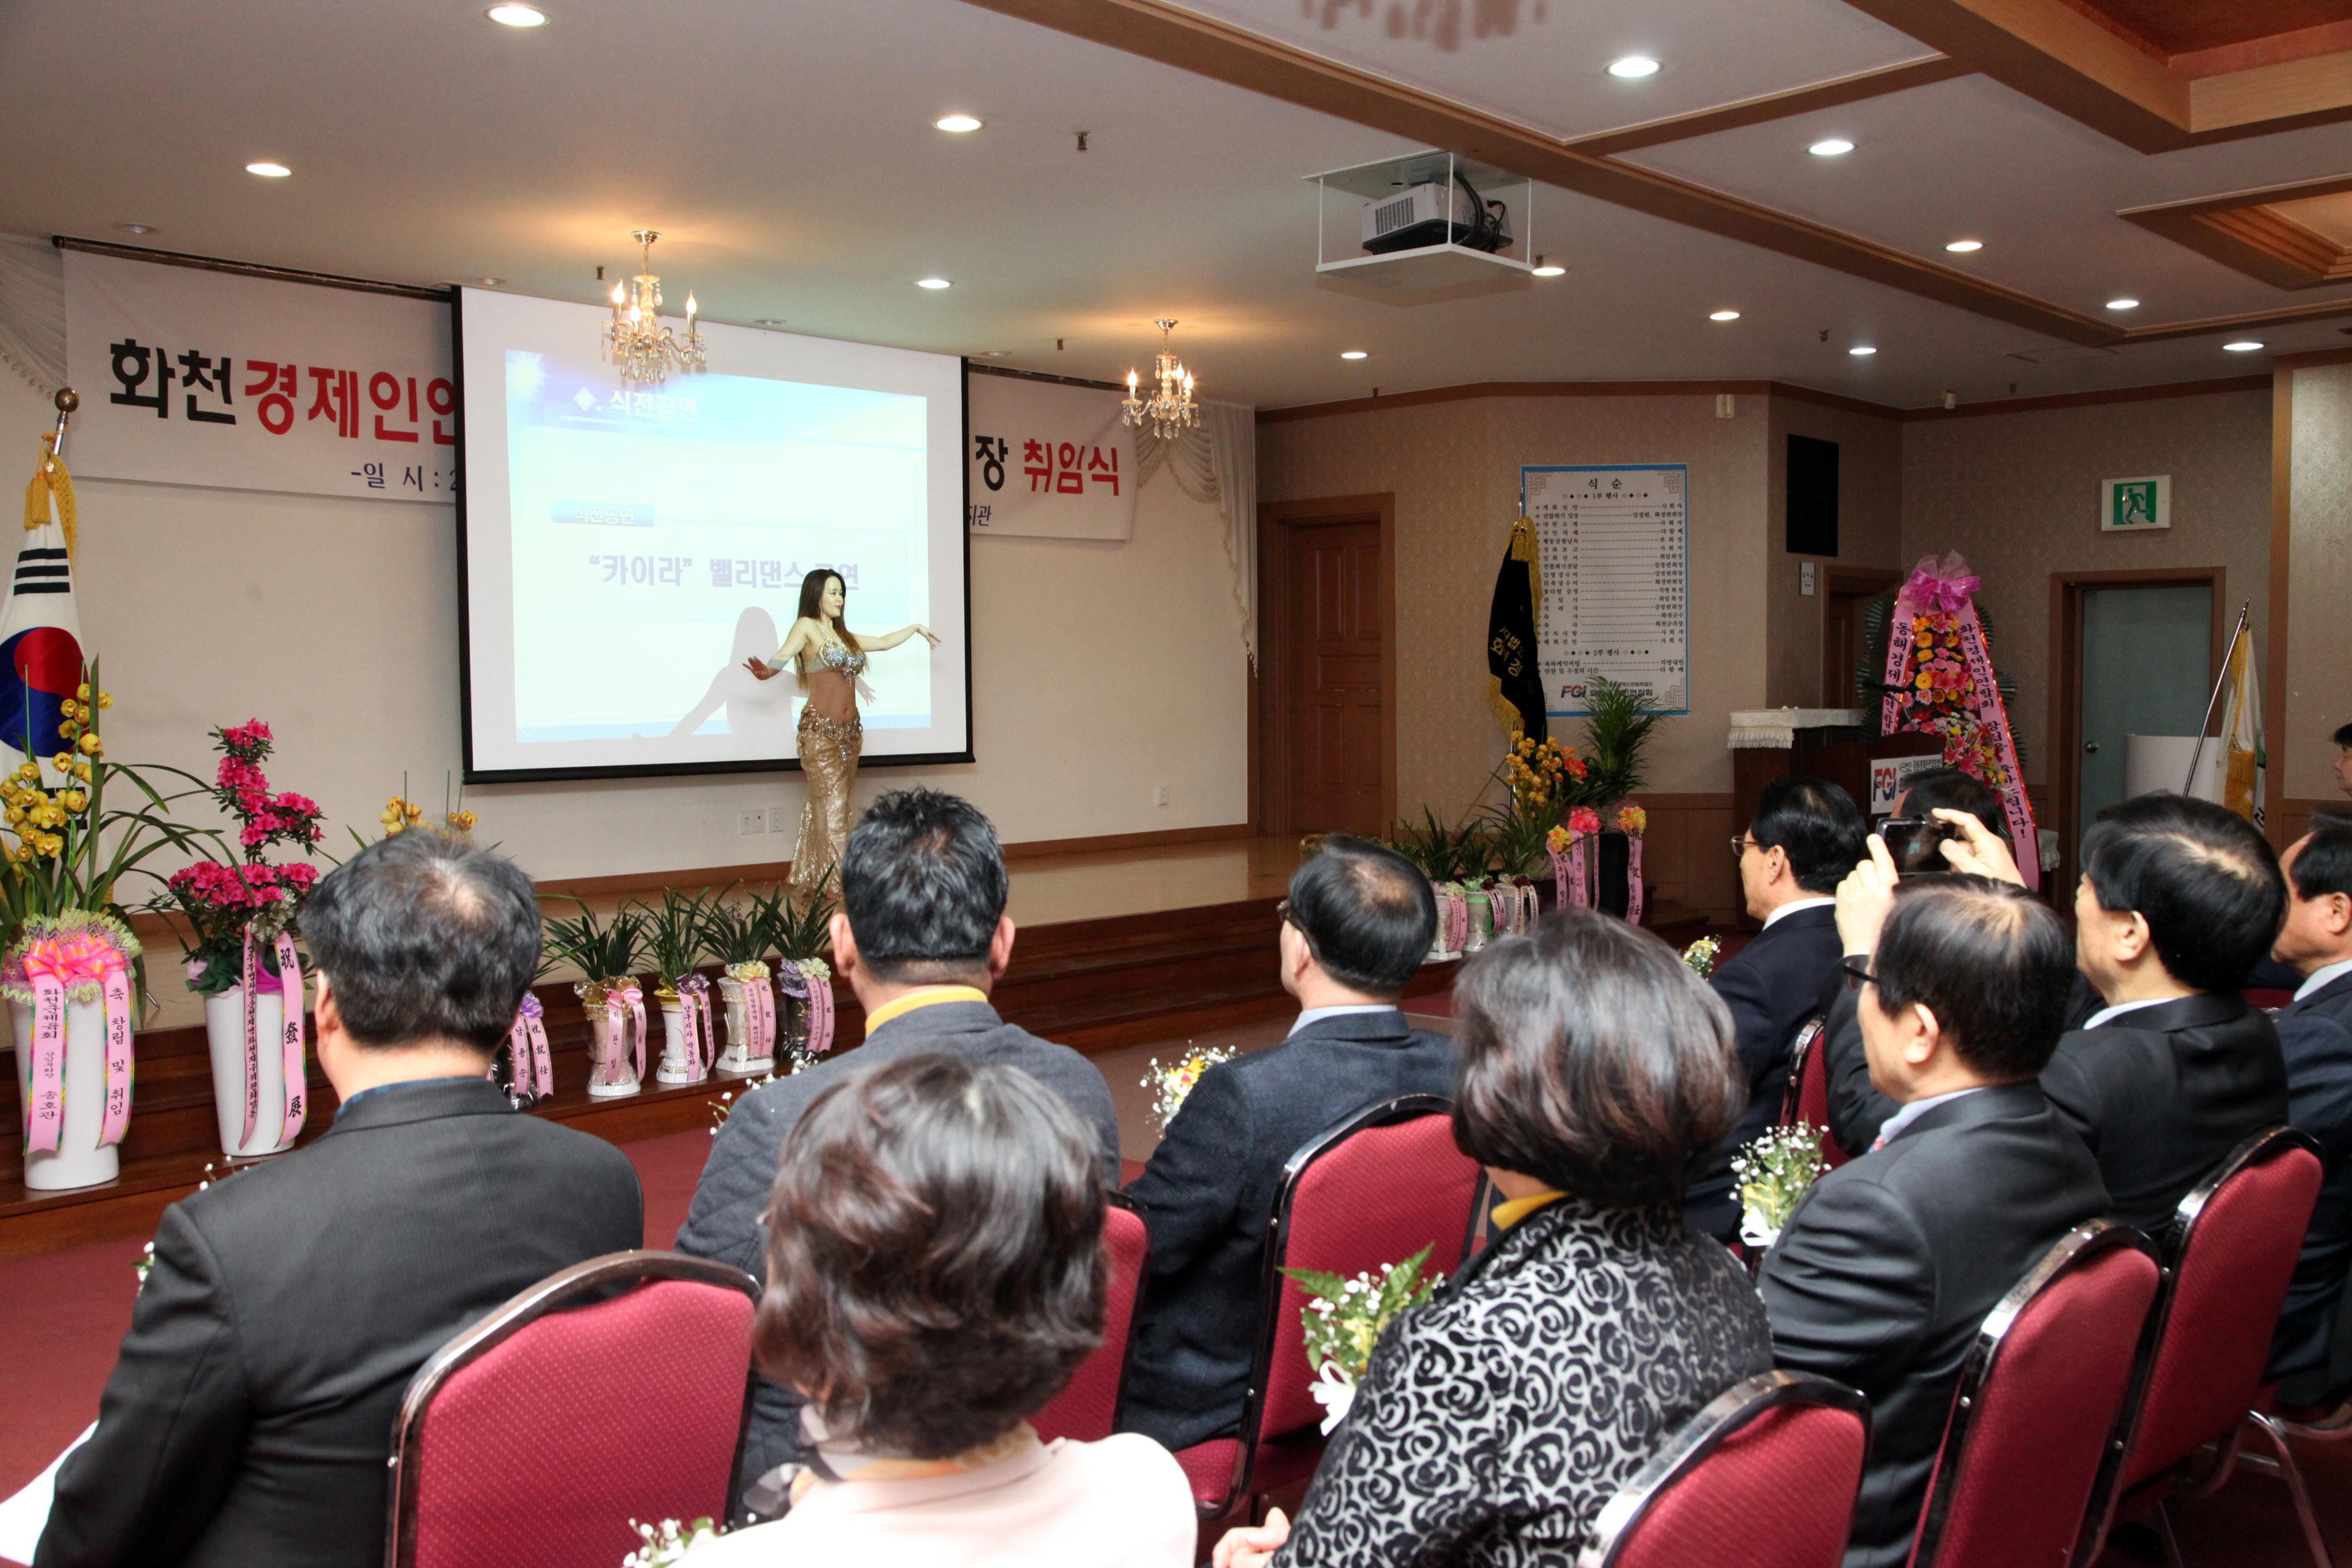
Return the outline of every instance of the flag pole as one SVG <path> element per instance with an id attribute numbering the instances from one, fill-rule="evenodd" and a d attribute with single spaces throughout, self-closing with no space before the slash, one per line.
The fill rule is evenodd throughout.
<path id="1" fill-rule="evenodd" d="M 63 444 L 67 432 L 68 417 L 79 406 L 79 395 L 70 387 L 63 387 L 56 394 L 53 400 L 58 412 L 57 423 L 49 448 L 53 457 L 61 456 Z"/>
<path id="2" fill-rule="evenodd" d="M 2207 731 L 2210 727 L 2223 687 L 2227 683 L 2235 647 L 2245 631 L 2251 605 L 2249 598 L 2243 602 L 2230 640 L 2225 648 L 2203 721 L 2200 725 L 2181 794 L 2185 795 L 2192 794 Z"/>

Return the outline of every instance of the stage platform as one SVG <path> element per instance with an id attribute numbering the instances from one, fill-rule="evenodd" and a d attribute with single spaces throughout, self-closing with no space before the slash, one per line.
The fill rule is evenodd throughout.
<path id="1" fill-rule="evenodd" d="M 1013 858 L 1010 911 L 1019 927 L 1012 965 L 994 994 L 1000 1011 L 1035 1033 L 1092 1055 L 1110 1053 L 1105 1069 L 1131 1077 L 1136 1051 L 1281 1018 L 1294 1007 L 1276 979 L 1277 928 L 1274 910 L 1298 859 L 1296 838 L 1250 837 L 1155 847 L 1065 852 Z M 68 1193 L 35 1195 L 23 1187 L 20 1139 L 0 1140 L 0 1258 L 151 1231 L 164 1206 L 194 1190 L 209 1163 L 226 1167 L 218 1149 L 208 1053 L 200 1012 L 183 993 L 159 1021 L 137 1034 L 134 1112 L 123 1147 L 122 1173 L 114 1183 Z M 635 1097 L 593 1101 L 586 1096 L 588 1029 L 568 975 L 536 987 L 545 1010 L 557 1089 L 534 1111 L 620 1143 L 712 1125 L 715 1103 L 734 1079 L 667 1088 L 651 1082 Z M 848 986 L 836 982 L 836 1050 L 853 1048 L 864 1037 L 863 1014 Z M 1696 913 L 1670 905 L 1654 909 L 1644 922 L 1679 944 L 1704 931 Z M 308 1141 L 331 1126 L 332 1094 L 312 1063 Z M 1428 996 L 1450 988 L 1454 964 L 1426 966 L 1409 994 Z M 613 891 L 585 894 L 592 906 L 613 907 L 632 895 Z M 19 1124 L 13 1070 L 4 1089 L 12 1127 Z M 161 962 L 151 972 L 159 982 L 175 970 Z"/>

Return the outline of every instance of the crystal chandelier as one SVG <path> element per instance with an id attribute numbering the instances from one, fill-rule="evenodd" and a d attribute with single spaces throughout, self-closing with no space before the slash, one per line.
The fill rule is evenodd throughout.
<path id="1" fill-rule="evenodd" d="M 1122 403 L 1125 424 L 1139 428 L 1149 420 L 1156 437 L 1164 440 L 1198 423 L 1198 408 L 1193 397 L 1194 378 L 1168 347 L 1168 337 L 1177 321 L 1164 318 L 1156 321 L 1163 334 L 1163 347 L 1156 357 L 1156 390 L 1148 399 L 1138 397 L 1139 374 L 1131 368 L 1128 377 L 1129 396 Z"/>
<path id="2" fill-rule="evenodd" d="M 625 283 L 615 283 L 612 296 L 613 318 L 604 331 L 606 353 L 618 368 L 625 382 L 662 383 L 673 369 L 685 374 L 705 369 L 705 348 L 696 326 L 697 301 L 690 291 L 686 305 L 687 332 L 682 339 L 659 321 L 657 311 L 662 300 L 659 278 L 650 271 L 650 245 L 659 237 L 656 231 L 640 229 L 631 234 L 644 250 L 644 270 Z"/>

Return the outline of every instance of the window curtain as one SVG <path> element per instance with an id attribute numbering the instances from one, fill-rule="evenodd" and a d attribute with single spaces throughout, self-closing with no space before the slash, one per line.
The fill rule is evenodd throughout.
<path id="1" fill-rule="evenodd" d="M 1192 500 L 1218 506 L 1238 632 L 1253 672 L 1256 669 L 1257 589 L 1255 406 L 1204 400 L 1202 423 L 1163 441 L 1147 428 L 1137 432 L 1135 442 L 1139 486 L 1164 467 L 1180 489 Z"/>
<path id="2" fill-rule="evenodd" d="M 66 379 L 66 342 L 62 256 L 47 239 L 0 234 L 0 360 L 45 396 L 54 395 Z"/>

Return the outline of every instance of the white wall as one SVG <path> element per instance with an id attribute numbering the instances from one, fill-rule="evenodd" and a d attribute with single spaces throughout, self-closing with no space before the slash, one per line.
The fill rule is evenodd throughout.
<path id="1" fill-rule="evenodd" d="M 449 507 L 81 479 L 77 593 L 85 640 L 117 702 L 109 718 L 110 757 L 210 771 L 209 726 L 262 716 L 278 737 L 271 783 L 314 796 L 328 812 L 331 849 L 348 847 L 347 822 L 373 836 L 375 814 L 403 778 L 435 811 L 460 760 L 454 521 Z M 1242 823 L 1246 817 L 1246 679 L 1215 509 L 1190 501 L 1162 475 L 1140 490 L 1134 538 L 1124 544 L 983 538 L 972 547 L 976 764 L 876 767 L 862 774 L 857 798 L 919 780 L 972 798 L 1012 843 Z M 492 840 L 541 879 L 751 865 L 790 858 L 803 789 L 797 773 L 478 787 L 467 795 Z M 13 497 L 30 472 L 52 411 L 22 380 L 0 372 L 0 490 Z M 755 839 L 737 834 L 740 813 L 761 807 L 783 814 L 783 829 Z"/>

